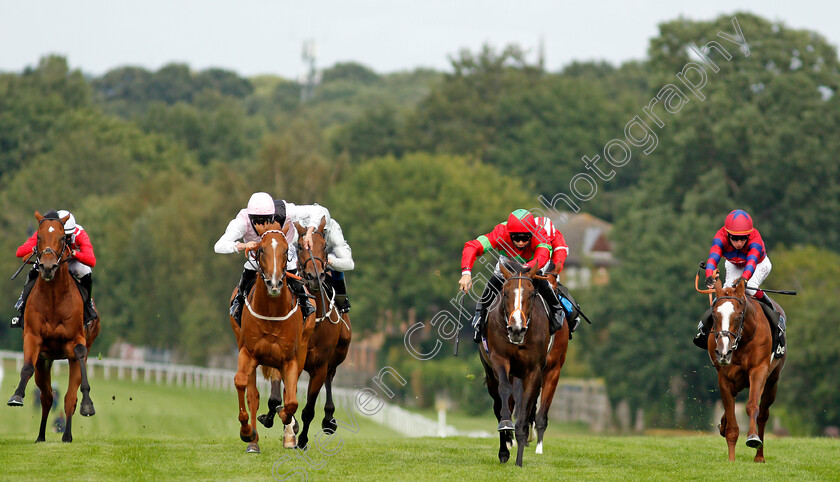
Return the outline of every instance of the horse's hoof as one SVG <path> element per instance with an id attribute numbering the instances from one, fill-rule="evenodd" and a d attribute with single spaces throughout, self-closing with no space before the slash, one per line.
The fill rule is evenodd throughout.
<path id="1" fill-rule="evenodd" d="M 9 400 L 7 403 L 8 406 L 23 406 L 23 399 L 24 398 L 19 395 L 13 395 Z"/>
<path id="2" fill-rule="evenodd" d="M 86 403 L 83 402 L 80 407 L 80 413 L 82 416 L 89 417 L 95 415 L 95 411 L 94 406 L 92 402 Z"/>
<path id="3" fill-rule="evenodd" d="M 297 441 L 296 447 L 300 449 L 306 450 L 308 442 L 308 438 L 300 437 Z"/>
<path id="4" fill-rule="evenodd" d="M 35 443 L 45 442 L 45 438 L 40 436 L 36 439 Z"/>
<path id="5" fill-rule="evenodd" d="M 510 456 L 508 455 L 501 455 L 500 453 L 499 457 L 500 463 L 503 464 L 507 462 L 509 460 Z"/>
<path id="6" fill-rule="evenodd" d="M 322 429 L 326 432 L 330 433 L 334 433 L 337 429 L 337 424 L 335 418 L 331 418 L 329 421 L 325 418 L 322 422 Z"/>
<path id="7" fill-rule="evenodd" d="M 501 433 L 501 431 L 514 430 L 515 428 L 513 424 L 510 420 L 501 420 L 499 424 L 498 429 Z"/>
<path id="8" fill-rule="evenodd" d="M 747 439 L 746 444 L 748 447 L 757 449 L 762 447 L 763 443 L 760 438 L 756 435 L 749 435 Z"/>
<path id="9" fill-rule="evenodd" d="M 247 447 L 245 452 L 249 454 L 260 454 L 261 452 L 259 446 L 257 442 L 251 442 L 253 443 L 249 443 Z"/>
<path id="10" fill-rule="evenodd" d="M 62 438 L 62 442 L 67 443 L 71 443 L 72 441 L 72 436 L 68 436 L 65 432 L 65 434 Z"/>
<path id="11" fill-rule="evenodd" d="M 257 417 L 258 421 L 266 428 L 272 428 L 274 423 L 274 417 L 269 415 L 270 414 L 262 414 Z"/>
<path id="12" fill-rule="evenodd" d="M 283 447 L 288 449 L 292 449 L 296 447 L 297 445 L 297 441 L 295 436 L 291 436 L 293 437 L 284 437 Z"/>

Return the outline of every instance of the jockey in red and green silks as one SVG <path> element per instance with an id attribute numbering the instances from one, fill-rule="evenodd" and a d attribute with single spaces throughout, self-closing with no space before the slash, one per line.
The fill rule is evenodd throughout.
<path id="1" fill-rule="evenodd" d="M 507 221 L 499 224 L 490 232 L 466 243 L 462 253 L 462 274 L 459 284 L 461 291 L 468 292 L 472 285 L 472 269 L 477 257 L 489 251 L 511 258 L 528 268 L 545 266 L 549 261 L 551 254 L 551 247 L 548 243 L 544 232 L 536 223 L 533 216 L 526 210 L 518 209 L 510 214 Z M 487 312 L 504 282 L 499 266 L 500 261 L 495 265 L 494 274 L 485 287 L 481 297 L 476 305 L 476 312 L 472 322 L 473 326 L 476 330 L 475 341 L 480 341 Z M 537 279 L 533 283 L 550 307 L 550 330 L 552 334 L 562 326 L 563 311 L 547 280 Z"/>

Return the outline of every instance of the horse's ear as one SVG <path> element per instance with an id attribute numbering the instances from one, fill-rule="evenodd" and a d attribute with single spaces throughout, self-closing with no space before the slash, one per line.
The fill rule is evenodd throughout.
<path id="1" fill-rule="evenodd" d="M 299 222 L 294 222 L 294 226 L 299 234 L 300 235 L 304 235 L 306 230 Z"/>
<path id="2" fill-rule="evenodd" d="M 320 224 L 319 223 L 318 231 L 323 233 L 326 225 L 326 217 L 323 217 Z"/>
<path id="3" fill-rule="evenodd" d="M 745 292 L 745 284 L 746 284 L 742 277 L 740 280 L 737 285 L 736 288 L 736 296 L 739 297 L 743 297 Z"/>
<path id="4" fill-rule="evenodd" d="M 69 219 L 70 215 L 71 214 L 69 214 L 61 218 L 60 219 L 63 225 Z"/>
<path id="5" fill-rule="evenodd" d="M 37 221 L 40 223 L 44 218 L 37 210 L 34 213 L 34 215 Z"/>
<path id="6" fill-rule="evenodd" d="M 255 231 L 260 238 L 265 232 L 268 228 L 268 224 L 258 224 L 254 226 Z"/>
<path id="7" fill-rule="evenodd" d="M 538 271 L 540 267 L 538 265 L 534 265 L 527 273 L 527 276 L 531 278 L 533 278 L 536 274 Z"/>
<path id="8" fill-rule="evenodd" d="M 505 279 L 509 279 L 513 275 L 509 269 L 508 269 L 506 260 L 502 260 L 499 265 L 500 270 L 502 274 Z"/>
<path id="9" fill-rule="evenodd" d="M 716 279 L 714 286 L 715 294 L 716 297 L 720 297 L 722 294 L 722 285 L 720 279 Z"/>

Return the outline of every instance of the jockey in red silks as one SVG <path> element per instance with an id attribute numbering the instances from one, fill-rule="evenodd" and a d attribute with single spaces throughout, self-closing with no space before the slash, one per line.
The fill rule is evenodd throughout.
<path id="1" fill-rule="evenodd" d="M 714 272 L 723 256 L 725 263 L 725 281 L 723 286 L 736 286 L 742 279 L 748 287 L 746 293 L 752 295 L 763 304 L 770 308 L 764 310 L 774 327 L 780 327 L 780 314 L 774 310 L 770 297 L 757 287 L 767 278 L 772 268 L 763 240 L 758 230 L 754 228 L 750 215 L 745 210 L 735 209 L 727 215 L 724 225 L 715 234 L 706 264 L 705 272 L 706 276 L 705 283 L 708 288 L 714 288 Z M 695 345 L 706 350 L 707 335 L 713 323 L 711 307 L 704 315 L 698 326 L 698 332 L 694 339 Z"/>
<path id="2" fill-rule="evenodd" d="M 559 276 L 569 252 L 569 249 L 562 234 L 553 224 L 550 218 L 546 217 L 536 217 L 535 222 L 544 232 L 544 236 L 551 249 L 551 258 L 549 262 L 542 270 L 543 274 L 553 272 Z M 578 326 L 580 320 L 577 308 L 577 303 L 570 294 L 568 288 L 560 284 L 558 279 L 556 291 L 560 293 L 560 302 L 564 309 L 567 318 L 570 322 L 569 327 L 569 337 L 572 338 L 572 334 Z"/>
<path id="3" fill-rule="evenodd" d="M 97 316 L 92 299 L 92 268 L 97 264 L 92 244 L 87 233 L 81 225 L 77 225 L 73 214 L 65 210 L 47 212 L 45 218 L 54 218 L 58 219 L 69 216 L 64 225 L 65 234 L 69 250 L 69 257 L 68 266 L 71 273 L 84 290 L 83 295 L 85 304 L 84 321 L 89 322 Z M 20 311 L 20 316 L 12 318 L 11 327 L 22 327 L 23 314 L 25 307 L 25 302 L 37 277 L 37 265 L 33 265 L 29 273 L 23 290 L 15 305 L 15 309 Z M 37 245 L 37 231 L 23 244 L 17 249 L 16 256 L 20 258 L 27 257 L 33 253 Z"/>
<path id="4" fill-rule="evenodd" d="M 537 266 L 542 267 L 548 264 L 551 255 L 550 246 L 543 231 L 536 223 L 534 218 L 527 210 L 519 209 L 510 214 L 507 221 L 497 225 L 491 232 L 465 243 L 461 261 L 462 275 L 459 281 L 460 289 L 466 293 L 472 286 L 472 269 L 477 257 L 489 250 L 510 258 L 530 268 Z M 472 322 L 475 332 L 474 341 L 479 342 L 483 333 L 487 312 L 504 282 L 498 261 L 495 266 L 494 274 L 485 287 L 481 297 L 476 305 L 476 312 Z M 552 334 L 562 326 L 563 318 L 562 307 L 547 280 L 535 279 L 534 284 L 550 308 L 550 333 Z"/>

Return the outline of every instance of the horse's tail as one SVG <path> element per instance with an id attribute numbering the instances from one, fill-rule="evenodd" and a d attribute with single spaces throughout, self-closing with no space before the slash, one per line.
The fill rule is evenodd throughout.
<path id="1" fill-rule="evenodd" d="M 267 380 L 273 381 L 280 380 L 281 376 L 280 371 L 274 368 L 265 366 L 261 366 L 262 372 L 264 376 Z"/>

